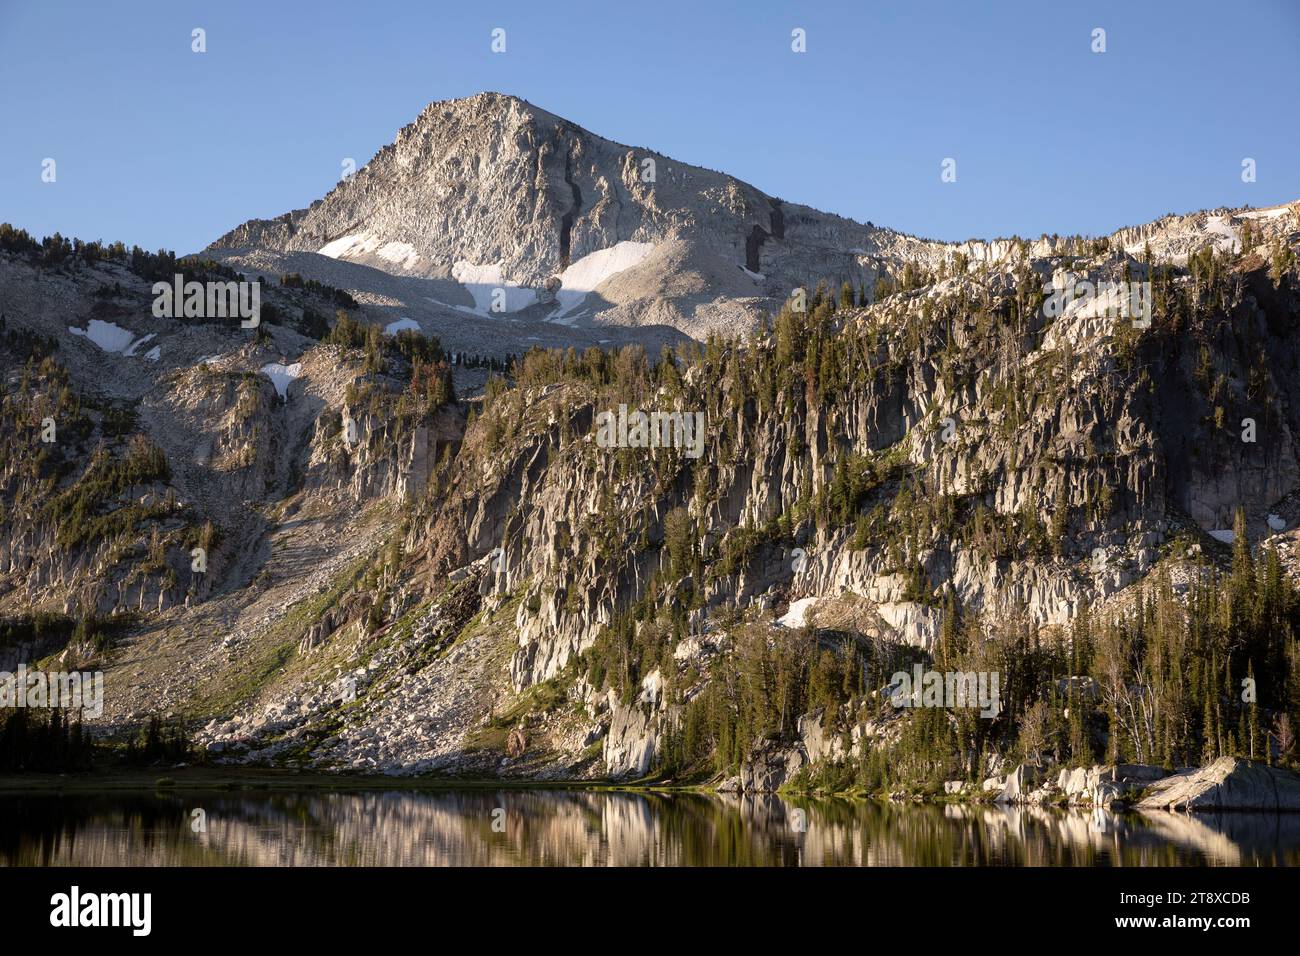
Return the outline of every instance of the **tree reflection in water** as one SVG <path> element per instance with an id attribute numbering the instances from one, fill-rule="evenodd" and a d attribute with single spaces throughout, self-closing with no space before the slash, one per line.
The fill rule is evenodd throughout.
<path id="1" fill-rule="evenodd" d="M 942 866 L 975 865 L 1057 866 L 1300 865 L 1300 814 L 1117 814 L 1037 808 L 894 804 L 863 800 L 646 793 L 477 789 L 430 791 L 58 795 L 36 794 L 0 796 L 0 863 L 7 865 L 288 865 L 859 866 Z M 193 832 L 191 810 L 206 811 L 206 832 Z"/>

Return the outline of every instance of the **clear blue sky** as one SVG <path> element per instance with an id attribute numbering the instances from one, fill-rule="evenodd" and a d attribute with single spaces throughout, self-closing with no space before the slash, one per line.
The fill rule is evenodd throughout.
<path id="1" fill-rule="evenodd" d="M 1165 214 L 1221 205 L 1268 205 L 1300 198 L 1300 3 L 1289 0 L 1081 3 L 1049 2 L 701 2 L 617 0 L 547 3 L 248 0 L 0 0 L 0 218 L 32 230 L 194 252 L 239 222 L 304 206 L 333 187 L 345 156 L 364 163 L 430 101 L 492 90 L 512 93 L 615 140 L 728 172 L 782 198 L 933 238 L 1076 232 L 1096 234 Z M 944 157 L 957 159 L 957 183 L 939 182 Z M 1107 30 L 1107 53 L 1090 52 L 1092 28 Z M 489 51 L 493 27 L 506 29 L 507 53 Z M 207 53 L 191 53 L 193 27 L 207 30 Z M 1257 160 L 1257 183 L 1241 182 L 1242 158 Z M 790 52 L 794 27 L 807 30 L 807 53 Z M 41 183 L 41 162 L 57 160 L 57 183 Z"/>

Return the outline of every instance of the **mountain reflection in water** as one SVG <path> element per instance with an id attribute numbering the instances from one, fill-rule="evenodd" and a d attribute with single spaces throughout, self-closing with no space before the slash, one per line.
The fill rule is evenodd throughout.
<path id="1" fill-rule="evenodd" d="M 0 797 L 0 864 L 86 866 L 267 865 L 396 866 L 455 865 L 685 866 L 886 866 L 1025 865 L 1033 866 L 1300 865 L 1300 814 L 1116 814 L 1051 809 L 890 804 L 867 800 L 740 797 L 687 794 L 481 790 L 285 793 L 11 794 Z M 194 831 L 194 809 L 204 810 L 206 832 Z"/>

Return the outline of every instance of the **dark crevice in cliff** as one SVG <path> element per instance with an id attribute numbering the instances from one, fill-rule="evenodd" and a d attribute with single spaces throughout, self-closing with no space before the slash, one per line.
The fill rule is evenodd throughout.
<path id="1" fill-rule="evenodd" d="M 772 208 L 769 217 L 769 230 L 755 224 L 746 239 L 746 268 L 750 271 L 756 273 L 761 272 L 760 252 L 763 245 L 769 238 L 783 239 L 785 231 L 784 217 L 780 200 L 769 199 Z"/>
<path id="2" fill-rule="evenodd" d="M 785 233 L 784 215 L 781 206 L 781 201 L 773 198 L 769 200 L 772 207 L 770 214 L 770 231 L 771 235 L 778 239 L 784 239 Z"/>
<path id="3" fill-rule="evenodd" d="M 768 232 L 760 226 L 754 225 L 746 239 L 746 267 L 750 272 L 760 273 L 760 251 L 763 244 L 769 236 Z"/>
<path id="4" fill-rule="evenodd" d="M 571 251 L 571 233 L 573 225 L 582 208 L 582 198 L 580 189 L 573 178 L 572 169 L 572 148 L 570 148 L 565 164 L 565 180 L 571 189 L 573 202 L 571 209 L 561 219 L 560 248 L 561 269 L 567 268 L 570 263 Z"/>

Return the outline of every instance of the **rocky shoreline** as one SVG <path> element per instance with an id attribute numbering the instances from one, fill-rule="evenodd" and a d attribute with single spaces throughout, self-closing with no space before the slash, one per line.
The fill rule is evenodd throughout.
<path id="1" fill-rule="evenodd" d="M 978 786 L 955 779 L 944 783 L 943 798 L 957 802 L 1092 808 L 1120 811 L 1129 809 L 1198 812 L 1239 811 L 1300 812 L 1300 774 L 1260 762 L 1224 756 L 1202 767 L 1171 771 L 1163 767 L 1135 764 L 1095 765 L 1091 767 L 1060 768 L 1053 777 L 1050 769 L 1023 763 L 1005 775 L 987 778 Z M 924 799 L 924 794 L 890 793 L 891 800 Z"/>

